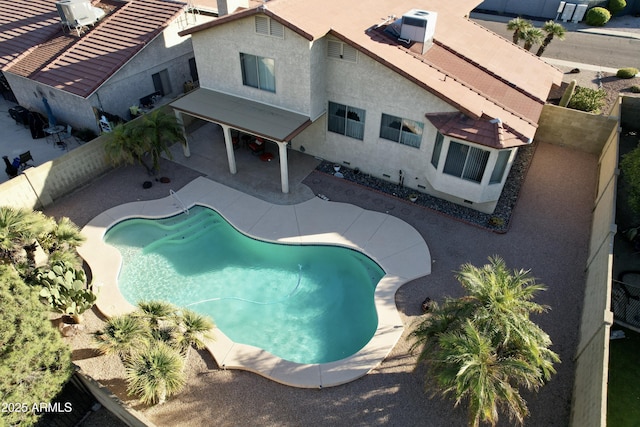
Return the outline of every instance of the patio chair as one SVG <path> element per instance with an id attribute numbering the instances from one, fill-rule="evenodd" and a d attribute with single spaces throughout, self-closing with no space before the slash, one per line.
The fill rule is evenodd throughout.
<path id="1" fill-rule="evenodd" d="M 265 151 L 265 143 L 263 139 L 259 137 L 257 137 L 253 142 L 249 143 L 248 147 L 252 152 L 253 154 L 258 155 L 263 154 Z"/>
<path id="2" fill-rule="evenodd" d="M 34 165 L 32 164 L 27 163 L 34 160 L 30 152 L 30 150 L 19 155 L 19 161 L 20 159 L 19 168 L 22 171 L 28 167 L 34 167 Z"/>
<path id="3" fill-rule="evenodd" d="M 73 129 L 71 125 L 67 124 L 66 126 L 66 130 L 61 136 L 61 140 L 66 146 L 67 141 L 72 139 L 74 141 L 78 144 L 80 144 L 79 140 L 71 133 Z"/>

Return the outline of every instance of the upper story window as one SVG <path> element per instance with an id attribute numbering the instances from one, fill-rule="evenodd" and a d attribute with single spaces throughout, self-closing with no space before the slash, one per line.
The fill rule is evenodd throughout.
<path id="1" fill-rule="evenodd" d="M 256 33 L 280 38 L 284 38 L 284 28 L 282 24 L 276 21 L 269 17 L 263 16 L 255 16 L 255 29 Z"/>
<path id="2" fill-rule="evenodd" d="M 357 139 L 363 140 L 364 136 L 365 116 L 365 110 L 332 102 L 329 102 L 328 121 L 328 130 L 337 133 Z"/>
<path id="3" fill-rule="evenodd" d="M 382 116 L 380 132 L 380 137 L 386 139 L 416 148 L 420 148 L 424 124 L 423 123 L 386 114 L 383 113 Z"/>
<path id="4" fill-rule="evenodd" d="M 345 43 L 337 41 L 332 40 L 328 40 L 328 56 L 332 58 L 342 59 L 343 60 L 353 62 L 357 62 L 357 50 L 351 46 Z"/>
<path id="5" fill-rule="evenodd" d="M 489 156 L 489 152 L 478 148 L 469 146 L 455 141 L 450 141 L 448 152 L 443 171 L 446 174 L 458 177 L 467 180 L 479 183 L 482 181 Z"/>
<path id="6" fill-rule="evenodd" d="M 498 153 L 498 157 L 493 171 L 490 180 L 490 184 L 500 183 L 502 181 L 507 164 L 509 159 L 511 155 L 511 150 L 503 150 Z"/>
<path id="7" fill-rule="evenodd" d="M 274 60 L 270 58 L 266 58 L 250 54 L 240 53 L 240 57 L 243 83 L 244 85 L 253 87 L 270 92 L 275 92 L 275 71 Z"/>

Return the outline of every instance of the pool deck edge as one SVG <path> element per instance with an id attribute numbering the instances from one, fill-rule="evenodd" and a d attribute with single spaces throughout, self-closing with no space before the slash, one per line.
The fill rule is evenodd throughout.
<path id="1" fill-rule="evenodd" d="M 251 371 L 282 384 L 305 388 L 320 388 L 340 385 L 364 376 L 388 355 L 402 335 L 404 326 L 395 304 L 395 293 L 405 283 L 431 273 L 431 258 L 428 246 L 417 230 L 402 220 L 386 214 L 366 210 L 350 204 L 333 202 L 315 198 L 296 205 L 274 205 L 200 176 L 172 195 L 161 199 L 128 203 L 107 210 L 90 221 L 81 231 L 88 240 L 77 250 L 91 268 L 94 282 L 99 289 L 97 308 L 107 318 L 125 314 L 135 309 L 120 293 L 117 283 L 121 262 L 119 251 L 103 242 L 104 233 L 113 225 L 125 219 L 134 217 L 159 218 L 177 214 L 197 203 L 215 210 L 240 231 L 255 238 L 276 242 L 332 244 L 356 249 L 368 255 L 382 267 L 386 274 L 376 288 L 374 297 L 378 316 L 378 328 L 369 343 L 357 353 L 347 358 L 331 363 L 308 365 L 286 361 L 256 347 L 235 343 L 217 328 L 213 331 L 216 340 L 207 342 L 207 348 L 222 369 L 239 369 Z"/>

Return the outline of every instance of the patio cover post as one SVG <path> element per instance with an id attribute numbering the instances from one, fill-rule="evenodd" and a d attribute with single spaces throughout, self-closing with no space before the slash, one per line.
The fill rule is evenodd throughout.
<path id="1" fill-rule="evenodd" d="M 235 158 L 232 138 L 229 126 L 222 124 L 219 125 L 222 127 L 224 137 L 228 160 L 230 172 L 232 174 L 236 174 L 237 171 Z"/>
<path id="2" fill-rule="evenodd" d="M 289 193 L 288 167 L 288 160 L 287 147 L 288 143 L 281 141 L 276 141 L 279 151 L 280 167 L 281 179 L 282 193 Z"/>
<path id="3" fill-rule="evenodd" d="M 176 117 L 176 119 L 181 128 L 183 136 L 185 142 L 183 145 L 183 153 L 185 157 L 190 157 L 190 153 L 189 142 L 187 137 L 187 133 L 185 128 L 183 119 L 182 112 L 178 111 L 179 110 L 174 110 L 174 113 Z"/>

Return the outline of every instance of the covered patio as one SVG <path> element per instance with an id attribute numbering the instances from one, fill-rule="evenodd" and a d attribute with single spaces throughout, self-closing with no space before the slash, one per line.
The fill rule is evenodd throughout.
<path id="1" fill-rule="evenodd" d="M 291 140 L 311 124 L 310 118 L 304 115 L 258 102 L 208 89 L 199 88 L 170 104 L 180 122 L 185 123 L 184 116 L 185 114 L 220 126 L 225 149 L 229 172 L 234 176 L 237 172 L 236 151 L 241 148 L 249 148 L 252 153 L 261 154 L 260 159 L 267 163 L 274 158 L 273 154 L 267 151 L 268 146 L 274 144 L 277 149 L 280 168 L 280 181 L 282 193 L 290 193 L 288 147 Z M 184 156 L 191 157 L 191 142 L 187 129 L 183 126 L 187 143 L 184 152 Z M 241 134 L 245 136 L 241 141 Z"/>

